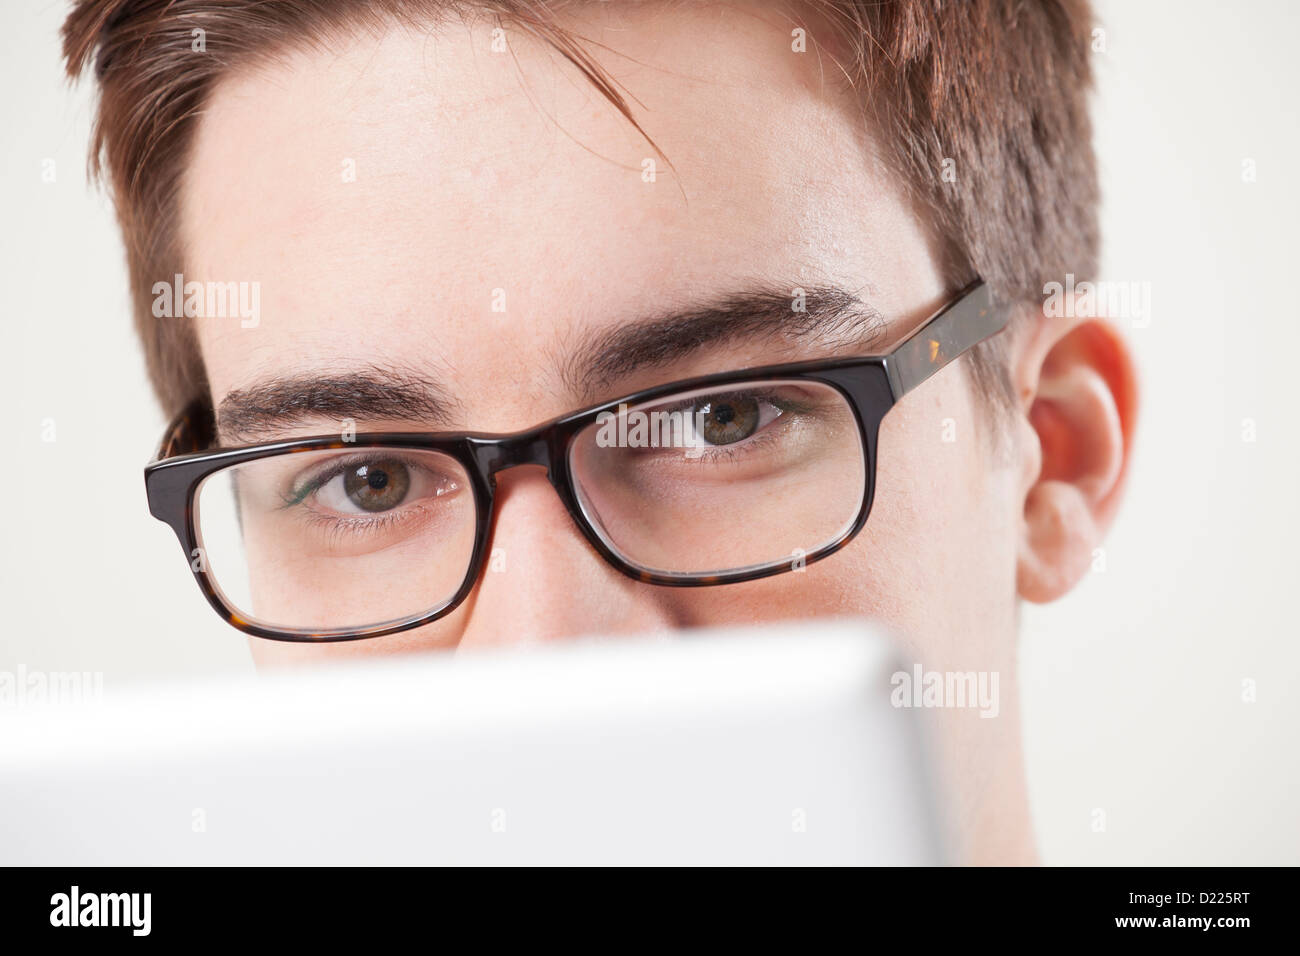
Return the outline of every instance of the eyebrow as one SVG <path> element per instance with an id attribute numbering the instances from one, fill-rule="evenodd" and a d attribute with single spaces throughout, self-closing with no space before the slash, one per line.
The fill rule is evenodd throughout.
<path id="1" fill-rule="evenodd" d="M 450 422 L 458 405 L 435 380 L 409 369 L 384 365 L 372 365 L 341 373 L 310 373 L 265 381 L 227 393 L 216 410 L 217 433 L 227 442 L 253 442 L 273 435 L 283 429 L 325 419 L 337 420 L 341 429 L 346 419 L 412 421 L 440 425 Z"/>
<path id="2" fill-rule="evenodd" d="M 887 337 L 887 323 L 879 311 L 865 304 L 857 295 L 837 286 L 820 286 L 786 292 L 773 289 L 757 289 L 734 293 L 702 306 L 643 319 L 602 332 L 578 343 L 563 367 L 562 378 L 573 393 L 589 398 L 620 378 L 639 371 L 670 365 L 704 349 L 745 340 L 804 344 L 815 343 L 827 349 L 851 348 L 867 355 L 882 345 Z"/>
<path id="3" fill-rule="evenodd" d="M 695 307 L 654 315 L 578 338 L 559 365 L 559 380 L 580 402 L 591 399 L 620 379 L 644 370 L 667 367 L 705 349 L 743 341 L 760 341 L 764 344 L 813 344 L 826 349 L 850 349 L 868 355 L 887 339 L 887 324 L 881 314 L 853 293 L 836 286 L 818 286 L 785 292 L 770 288 L 756 288 L 733 293 Z M 284 429 L 321 420 L 382 420 L 419 422 L 423 427 L 448 425 L 461 407 L 442 384 L 412 369 L 379 364 L 352 370 L 280 377 L 228 392 L 215 412 L 219 434 L 224 442 L 251 442 L 269 439 Z"/>

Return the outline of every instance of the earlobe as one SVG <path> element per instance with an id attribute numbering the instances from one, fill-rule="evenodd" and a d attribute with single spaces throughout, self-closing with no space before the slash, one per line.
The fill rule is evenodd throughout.
<path id="1" fill-rule="evenodd" d="M 1015 373 L 1022 402 L 1022 460 L 1024 480 L 1024 507 L 1016 583 L 1021 597 L 1034 602 L 1051 602 L 1069 591 L 1087 571 L 1117 511 L 1122 493 L 1136 414 L 1136 380 L 1129 350 L 1116 329 L 1102 319 L 1036 318 L 1037 325 L 1017 351 Z"/>

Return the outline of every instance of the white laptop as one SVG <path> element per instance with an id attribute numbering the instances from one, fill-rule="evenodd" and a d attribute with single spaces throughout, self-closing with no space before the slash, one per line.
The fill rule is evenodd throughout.
<path id="1" fill-rule="evenodd" d="M 899 669 L 888 642 L 860 621 L 632 640 L 579 641 L 512 652 L 407 656 L 247 679 L 105 692 L 99 704 L 0 707 L 0 845 L 7 864 L 113 865 L 207 864 L 927 864 L 943 861 L 916 712 L 890 706 L 890 676 Z"/>

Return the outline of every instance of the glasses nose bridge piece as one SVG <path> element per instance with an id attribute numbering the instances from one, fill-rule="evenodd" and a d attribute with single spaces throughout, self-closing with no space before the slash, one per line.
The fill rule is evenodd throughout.
<path id="1" fill-rule="evenodd" d="M 547 435 L 541 432 L 532 432 L 523 434 L 472 440 L 479 467 L 484 476 L 491 480 L 499 471 L 521 466 L 534 465 L 546 468 L 549 476 L 551 460 L 551 450 Z"/>

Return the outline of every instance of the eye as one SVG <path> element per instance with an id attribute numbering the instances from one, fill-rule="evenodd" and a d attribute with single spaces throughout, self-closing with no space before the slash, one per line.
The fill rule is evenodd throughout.
<path id="1" fill-rule="evenodd" d="M 391 510 L 401 504 L 406 498 L 410 489 L 411 479 L 410 471 L 401 461 L 379 459 L 350 464 L 321 483 L 313 495 L 317 503 L 334 512 L 342 514 L 374 513 Z"/>
<path id="2" fill-rule="evenodd" d="M 781 414 L 781 410 L 769 402 L 750 396 L 727 396 L 703 399 L 695 404 L 693 417 L 700 439 L 712 445 L 724 445 L 736 443 L 750 437 Z"/>

